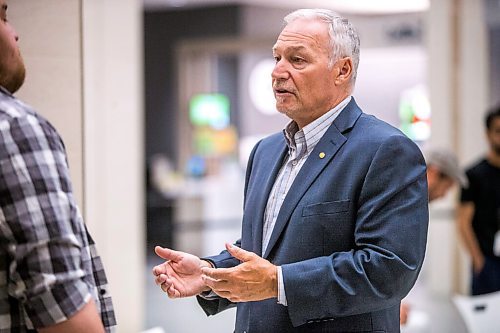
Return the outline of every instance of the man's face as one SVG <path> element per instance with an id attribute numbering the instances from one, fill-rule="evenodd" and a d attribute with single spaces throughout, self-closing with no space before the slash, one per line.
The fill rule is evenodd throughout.
<path id="1" fill-rule="evenodd" d="M 494 117 L 491 123 L 490 129 L 488 130 L 487 131 L 487 138 L 491 148 L 497 156 L 500 156 L 500 117 Z"/>
<path id="2" fill-rule="evenodd" d="M 17 43 L 18 37 L 12 26 L 8 23 L 7 16 L 7 5 L 6 0 L 0 0 L 0 85 L 7 89 L 9 91 L 13 93 L 19 89 L 24 82 L 25 74 L 25 67 Z"/>
<path id="3" fill-rule="evenodd" d="M 455 182 L 452 178 L 445 176 L 434 166 L 430 165 L 427 170 L 428 191 L 429 197 L 430 202 L 437 199 L 444 197 L 447 193 L 453 186 Z"/>
<path id="4" fill-rule="evenodd" d="M 330 43 L 327 24 L 320 21 L 304 19 L 298 19 L 288 24 L 283 30 L 273 48 L 273 54 L 276 64 L 272 73 L 272 80 L 277 110 L 295 121 L 302 127 L 313 121 L 332 108 L 348 95 L 341 96 L 341 91 L 334 83 L 339 70 L 338 62 L 329 69 Z"/>

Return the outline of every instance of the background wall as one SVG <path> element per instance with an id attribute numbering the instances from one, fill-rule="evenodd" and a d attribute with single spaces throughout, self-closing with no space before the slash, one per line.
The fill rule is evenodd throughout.
<path id="1" fill-rule="evenodd" d="M 488 72 L 490 81 L 489 90 L 489 100 L 491 105 L 500 104 L 500 61 L 498 61 L 498 56 L 500 53 L 500 2 L 496 0 L 485 0 L 485 7 L 484 11 L 488 33 L 487 45 L 489 49 L 489 62 L 490 68 Z"/>
<path id="2" fill-rule="evenodd" d="M 81 0 L 82 8 L 83 79 L 84 119 L 85 218 L 95 232 L 94 237 L 104 259 L 105 267 L 108 274 L 119 326 L 118 332 L 139 332 L 144 326 L 144 306 L 145 278 L 151 278 L 150 268 L 146 267 L 144 255 L 145 247 L 144 180 L 144 144 L 142 48 L 142 2 L 138 0 Z"/>
<path id="3" fill-rule="evenodd" d="M 48 0 L 42 1 L 10 0 L 8 13 L 9 19 L 20 37 L 19 43 L 27 69 L 26 81 L 22 88 L 18 91 L 17 96 L 33 106 L 38 110 L 57 128 L 64 140 L 67 152 L 74 189 L 78 202 L 82 205 L 83 191 L 83 105 L 81 68 L 82 64 L 81 45 L 81 26 L 80 22 L 81 10 L 79 0 Z"/>

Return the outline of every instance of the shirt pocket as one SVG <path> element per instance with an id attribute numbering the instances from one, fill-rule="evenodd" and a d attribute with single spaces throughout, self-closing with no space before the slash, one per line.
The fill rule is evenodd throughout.
<path id="1" fill-rule="evenodd" d="M 340 200 L 338 201 L 333 201 L 317 203 L 305 206 L 302 211 L 302 216 L 304 217 L 316 215 L 333 214 L 337 213 L 346 212 L 349 210 L 350 200 Z"/>

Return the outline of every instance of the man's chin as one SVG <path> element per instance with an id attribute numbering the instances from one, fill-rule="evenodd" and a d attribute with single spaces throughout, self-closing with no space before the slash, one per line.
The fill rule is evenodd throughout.
<path id="1" fill-rule="evenodd" d="M 290 110 L 287 108 L 280 107 L 276 106 L 277 111 L 282 114 L 290 118 L 291 118 L 290 115 Z"/>
<path id="2" fill-rule="evenodd" d="M 277 111 L 283 114 L 288 115 L 294 112 L 295 108 L 291 107 L 290 105 L 286 105 L 282 103 L 276 103 L 276 107 Z"/>
<path id="3" fill-rule="evenodd" d="M 21 57 L 14 62 L 16 64 L 11 64 L 11 68 L 10 66 L 3 76 L 0 76 L 0 85 L 8 91 L 13 94 L 18 91 L 23 84 L 25 79 L 26 73 L 26 69 L 23 61 Z"/>
<path id="4" fill-rule="evenodd" d="M 7 90 L 13 94 L 19 90 L 23 84 L 25 79 L 25 69 L 23 65 L 16 73 L 16 75 L 9 80 L 8 81 L 4 86 Z"/>

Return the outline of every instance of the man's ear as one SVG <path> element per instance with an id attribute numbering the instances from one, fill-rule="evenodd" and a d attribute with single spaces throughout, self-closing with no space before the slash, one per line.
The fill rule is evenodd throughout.
<path id="1" fill-rule="evenodd" d="M 352 74 L 353 69 L 353 65 L 352 60 L 350 57 L 345 57 L 340 59 L 335 63 L 335 64 L 337 76 L 335 79 L 335 84 L 339 86 L 350 82 Z"/>

